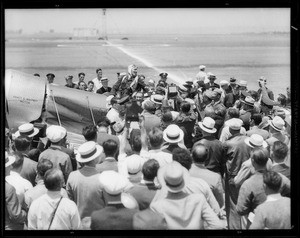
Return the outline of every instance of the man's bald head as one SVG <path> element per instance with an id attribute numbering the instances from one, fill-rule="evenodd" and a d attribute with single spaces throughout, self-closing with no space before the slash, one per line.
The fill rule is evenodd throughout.
<path id="1" fill-rule="evenodd" d="M 208 154 L 208 151 L 206 146 L 202 144 L 198 144 L 194 145 L 194 146 L 192 150 L 192 157 L 194 162 L 197 163 L 204 163 L 207 158 Z"/>

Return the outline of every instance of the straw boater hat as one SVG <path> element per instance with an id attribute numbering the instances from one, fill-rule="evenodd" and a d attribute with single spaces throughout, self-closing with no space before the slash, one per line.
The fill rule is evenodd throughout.
<path id="1" fill-rule="evenodd" d="M 166 142 L 173 143 L 178 143 L 183 139 L 184 135 L 183 131 L 176 125 L 174 124 L 170 124 L 163 132 L 163 137 Z"/>
<path id="2" fill-rule="evenodd" d="M 32 137 L 33 137 L 39 133 L 39 129 L 34 127 L 34 125 L 30 123 L 25 123 L 18 127 L 18 131 L 15 133 L 15 137 L 23 136 Z"/>
<path id="3" fill-rule="evenodd" d="M 276 116 L 271 120 L 269 120 L 269 125 L 277 131 L 279 131 L 280 132 L 284 130 L 285 123 L 283 119 L 281 117 L 277 116 Z"/>
<path id="4" fill-rule="evenodd" d="M 264 141 L 263 137 L 257 134 L 253 134 L 249 137 L 245 138 L 245 140 L 244 140 L 247 145 L 252 148 L 261 147 L 266 148 L 268 145 L 266 141 Z"/>
<path id="5" fill-rule="evenodd" d="M 85 163 L 93 160 L 100 156 L 100 155 L 103 151 L 103 147 L 97 144 L 93 141 L 90 141 L 86 142 L 78 147 L 78 153 L 76 156 L 76 160 L 81 163 Z"/>
<path id="6" fill-rule="evenodd" d="M 121 194 L 128 185 L 129 183 L 128 179 L 124 176 L 117 172 L 112 170 L 107 170 L 109 171 L 104 171 L 99 175 L 98 179 L 100 183 L 100 187 L 104 189 L 108 194 L 112 195 L 116 195 Z"/>
<path id="7" fill-rule="evenodd" d="M 172 193 L 176 193 L 180 192 L 184 189 L 185 185 L 186 179 L 184 175 L 184 170 L 181 164 L 176 161 L 174 161 L 164 166 L 166 167 L 164 173 L 164 179 L 167 186 L 167 190 Z"/>
<path id="8" fill-rule="evenodd" d="M 162 104 L 162 102 L 164 98 L 164 96 L 159 94 L 154 94 L 150 96 L 150 101 L 151 101 L 157 104 Z"/>
<path id="9" fill-rule="evenodd" d="M 5 152 L 5 167 L 7 167 L 11 165 L 15 162 L 15 157 L 13 156 L 9 156 L 7 152 Z"/>
<path id="10" fill-rule="evenodd" d="M 54 125 L 51 126 L 46 129 L 46 135 L 49 140 L 54 143 L 58 142 L 63 139 L 66 135 L 67 133 L 66 129 L 60 126 Z"/>
<path id="11" fill-rule="evenodd" d="M 250 106 L 254 106 L 255 100 L 250 96 L 246 96 L 244 100 L 241 100 L 242 102 L 243 103 Z"/>
<path id="12" fill-rule="evenodd" d="M 214 128 L 215 124 L 215 120 L 210 117 L 205 117 L 203 120 L 203 122 L 200 122 L 198 123 L 201 129 L 209 133 L 213 133 L 212 134 L 216 132 L 217 130 L 218 129 Z"/>

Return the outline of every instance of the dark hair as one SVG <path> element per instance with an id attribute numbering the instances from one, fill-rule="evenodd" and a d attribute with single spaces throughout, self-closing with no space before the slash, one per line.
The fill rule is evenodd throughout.
<path id="1" fill-rule="evenodd" d="M 94 82 L 90 80 L 89 82 L 88 80 L 88 84 L 90 84 L 90 83 L 94 85 Z"/>
<path id="2" fill-rule="evenodd" d="M 192 105 L 188 102 L 183 101 L 180 106 L 182 112 L 184 113 L 188 113 L 190 110 L 191 106 Z"/>
<path id="3" fill-rule="evenodd" d="M 118 149 L 118 145 L 117 142 L 111 139 L 108 140 L 103 143 L 103 150 L 106 156 L 109 157 L 114 157 L 114 156 L 116 153 Z"/>
<path id="4" fill-rule="evenodd" d="M 97 130 L 96 126 L 92 125 L 87 125 L 89 126 L 84 127 L 82 131 L 82 134 L 87 141 L 89 141 L 94 140 L 97 136 Z"/>
<path id="5" fill-rule="evenodd" d="M 232 118 L 239 118 L 239 110 L 237 108 L 231 107 L 229 108 L 228 108 L 227 112 L 231 119 Z"/>
<path id="6" fill-rule="evenodd" d="M 63 174 L 61 170 L 56 168 L 52 168 L 52 169 L 47 170 L 44 176 L 44 183 L 46 188 L 51 191 L 59 191 L 61 188 L 64 181 L 64 179 Z"/>
<path id="7" fill-rule="evenodd" d="M 253 121 L 254 119 L 254 123 L 255 125 L 259 125 L 262 121 L 262 115 L 260 113 L 256 113 L 252 115 L 251 118 Z"/>
<path id="8" fill-rule="evenodd" d="M 164 141 L 163 138 L 163 133 L 158 127 L 154 127 L 149 131 L 148 136 L 150 144 L 152 147 L 156 147 L 160 146 L 163 142 Z"/>
<path id="9" fill-rule="evenodd" d="M 266 185 L 269 188 L 276 192 L 278 192 L 281 186 L 282 180 L 281 176 L 276 172 L 274 171 L 266 171 L 263 175 L 263 181 Z"/>
<path id="10" fill-rule="evenodd" d="M 177 148 L 172 151 L 173 159 L 173 160 L 178 162 L 184 167 L 188 170 L 191 168 L 192 163 L 192 159 L 188 150 L 181 148 Z"/>
<path id="11" fill-rule="evenodd" d="M 161 118 L 162 121 L 165 122 L 172 122 L 173 120 L 172 113 L 170 111 L 166 111 L 168 112 L 162 113 Z"/>
<path id="12" fill-rule="evenodd" d="M 100 127 L 109 127 L 110 123 L 109 119 L 106 117 L 104 120 L 100 121 L 98 121 L 97 126 Z"/>
<path id="13" fill-rule="evenodd" d="M 101 68 L 97 68 L 96 71 L 97 74 L 99 72 L 97 71 L 102 71 L 102 69 Z"/>
<path id="14" fill-rule="evenodd" d="M 157 176 L 157 172 L 159 168 L 160 167 L 158 162 L 154 159 L 149 159 L 144 163 L 142 168 L 143 178 L 150 181 L 153 181 L 156 176 Z"/>
<path id="15" fill-rule="evenodd" d="M 287 97 L 283 94 L 279 94 L 279 96 L 277 100 L 279 101 L 282 106 L 286 106 L 287 102 Z"/>
<path id="16" fill-rule="evenodd" d="M 277 159 L 282 160 L 284 160 L 288 153 L 288 146 L 284 143 L 280 141 L 275 141 L 272 147 L 274 157 Z"/>
<path id="17" fill-rule="evenodd" d="M 26 136 L 19 136 L 21 137 L 17 137 L 14 141 L 15 149 L 18 151 L 24 151 L 30 146 L 31 142 L 31 138 L 30 138 Z"/>
<path id="18" fill-rule="evenodd" d="M 113 105 L 117 103 L 118 102 L 116 97 L 113 97 L 110 102 L 111 105 Z"/>
<path id="19" fill-rule="evenodd" d="M 194 162 L 199 163 L 204 163 L 206 160 L 208 156 L 208 150 L 206 146 L 202 144 L 198 143 L 199 144 L 195 144 L 192 150 L 192 157 Z"/>
<path id="20" fill-rule="evenodd" d="M 130 145 L 133 151 L 140 152 L 142 147 L 141 136 L 141 131 L 138 129 L 133 129 L 130 134 Z"/>
<path id="21" fill-rule="evenodd" d="M 82 72 L 78 74 L 78 77 L 80 77 L 80 75 L 86 76 L 84 75 L 86 74 Z"/>
<path id="22" fill-rule="evenodd" d="M 34 73 L 34 76 L 40 77 L 40 74 L 36 73 Z"/>
<path id="23" fill-rule="evenodd" d="M 37 172 L 40 176 L 44 177 L 45 174 L 48 170 L 53 168 L 53 164 L 50 160 L 46 159 L 42 159 L 38 162 L 37 167 Z"/>
<path id="24" fill-rule="evenodd" d="M 258 92 L 254 90 L 249 90 L 248 92 L 255 101 L 259 100 L 258 99 Z"/>
<path id="25" fill-rule="evenodd" d="M 254 148 L 251 154 L 251 160 L 252 158 L 254 162 L 260 166 L 265 166 L 267 164 L 268 158 L 268 150 L 264 148 Z"/>

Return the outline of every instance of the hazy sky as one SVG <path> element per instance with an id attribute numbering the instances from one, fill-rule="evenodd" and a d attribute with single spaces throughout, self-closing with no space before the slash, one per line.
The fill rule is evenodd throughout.
<path id="1" fill-rule="evenodd" d="M 134 33 L 197 33 L 195 34 L 204 33 L 227 33 L 250 32 L 279 31 L 290 31 L 290 9 L 286 8 L 246 8 L 236 9 L 215 8 L 211 9 L 207 8 L 197 8 L 189 9 L 185 8 L 179 9 L 120 9 L 115 8 L 106 10 L 107 33 L 129 34 Z M 74 28 L 80 27 L 95 28 L 102 29 L 103 18 L 102 17 L 102 9 L 5 9 L 5 29 L 14 31 L 22 29 L 24 33 L 33 33 L 41 31 L 48 31 L 52 29 L 56 32 L 61 32 L 72 33 Z"/>

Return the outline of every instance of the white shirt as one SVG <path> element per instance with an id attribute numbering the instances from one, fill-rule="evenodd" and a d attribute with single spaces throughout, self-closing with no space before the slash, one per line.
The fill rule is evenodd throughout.
<path id="1" fill-rule="evenodd" d="M 154 159 L 159 163 L 160 167 L 162 167 L 169 163 L 171 163 L 173 161 L 173 157 L 172 154 L 165 152 L 161 151 L 161 149 L 156 149 L 158 150 L 148 150 L 150 151 L 141 150 L 140 155 L 142 157 L 146 159 L 146 160 L 153 159 Z"/>
<path id="2" fill-rule="evenodd" d="M 15 188 L 20 204 L 23 204 L 24 200 L 24 195 L 26 191 L 27 191 L 33 187 L 31 183 L 28 180 L 21 177 L 19 173 L 12 171 L 10 171 L 10 175 L 6 176 L 5 178 L 6 182 L 7 182 Z"/>
<path id="3" fill-rule="evenodd" d="M 96 93 L 96 91 L 102 87 L 102 84 L 100 80 L 96 77 L 96 79 L 95 77 L 92 81 L 94 82 L 94 85 L 93 92 Z"/>
<path id="4" fill-rule="evenodd" d="M 209 81 L 209 80 L 206 73 L 203 71 L 199 71 L 196 76 L 197 81 L 204 81 L 205 84 L 210 82 Z"/>
<path id="5" fill-rule="evenodd" d="M 111 123 L 114 122 L 120 121 L 119 113 L 116 109 L 112 108 L 107 112 L 106 116 L 110 121 Z"/>
<path id="6" fill-rule="evenodd" d="M 49 191 L 45 194 L 33 201 L 30 207 L 28 214 L 28 230 L 47 230 L 50 224 L 51 220 L 51 216 L 55 209 L 61 196 L 59 191 Z M 58 208 L 56 211 L 50 230 L 76 230 L 81 228 L 81 222 L 77 206 L 74 202 L 67 198 L 62 198 Z"/>

